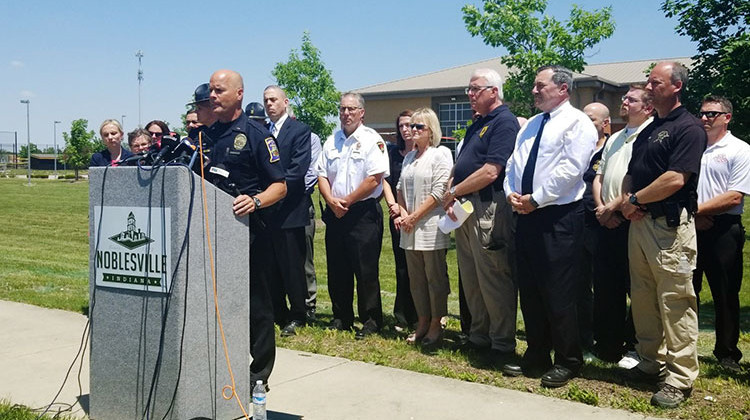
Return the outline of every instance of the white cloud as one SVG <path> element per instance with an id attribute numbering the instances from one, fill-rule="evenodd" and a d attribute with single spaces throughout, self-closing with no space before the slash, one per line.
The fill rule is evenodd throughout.
<path id="1" fill-rule="evenodd" d="M 12 60 L 10 63 L 11 66 L 16 68 L 20 68 L 25 66 L 24 62 L 17 60 Z"/>
<path id="2" fill-rule="evenodd" d="M 36 96 L 34 92 L 27 90 L 22 90 L 19 94 L 21 98 L 26 99 L 34 98 Z"/>

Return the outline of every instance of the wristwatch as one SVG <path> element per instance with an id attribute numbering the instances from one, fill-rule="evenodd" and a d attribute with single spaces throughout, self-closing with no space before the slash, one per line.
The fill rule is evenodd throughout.
<path id="1" fill-rule="evenodd" d="M 260 199 L 256 196 L 253 196 L 251 197 L 254 203 L 255 207 L 256 210 L 261 208 L 261 204 L 262 204 Z"/>
<path id="2" fill-rule="evenodd" d="M 454 184 L 449 190 L 449 194 L 454 197 L 456 196 L 455 191 L 456 191 L 456 187 Z"/>
<path id="3" fill-rule="evenodd" d="M 637 197 L 635 193 L 634 193 L 630 195 L 629 200 L 630 204 L 634 205 L 635 206 L 640 207 L 641 205 L 638 201 Z"/>

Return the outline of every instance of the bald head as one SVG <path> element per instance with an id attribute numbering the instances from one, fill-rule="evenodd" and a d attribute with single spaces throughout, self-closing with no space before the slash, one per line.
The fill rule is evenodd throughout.
<path id="1" fill-rule="evenodd" d="M 610 123 L 610 113 L 608 108 L 603 103 L 593 102 L 584 107 L 583 111 L 591 120 L 595 126 L 600 139 L 604 138 L 604 130 Z"/>
<path id="2" fill-rule="evenodd" d="M 242 102 L 244 90 L 243 80 L 239 73 L 231 70 L 218 70 L 212 74 L 209 84 L 210 92 L 210 104 L 214 113 L 220 122 L 231 122 L 238 118 L 242 113 Z"/>

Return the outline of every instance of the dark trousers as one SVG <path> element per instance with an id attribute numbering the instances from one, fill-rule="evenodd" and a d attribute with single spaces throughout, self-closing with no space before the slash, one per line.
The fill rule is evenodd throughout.
<path id="1" fill-rule="evenodd" d="M 593 334 L 593 307 L 594 303 L 593 288 L 593 275 L 594 253 L 597 247 L 598 238 L 596 232 L 600 226 L 594 214 L 585 211 L 583 234 L 583 246 L 581 254 L 581 268 L 580 266 L 581 279 L 579 286 L 577 305 L 577 312 L 579 331 L 579 338 L 582 349 L 588 351 L 592 349 L 594 341 Z"/>
<path id="2" fill-rule="evenodd" d="M 393 313 L 397 323 L 404 326 L 411 326 L 417 322 L 417 315 L 410 289 L 410 282 L 408 274 L 405 252 L 400 246 L 400 231 L 396 229 L 392 219 L 389 219 L 389 225 L 396 272 L 396 295 L 394 305 Z"/>
<path id="3" fill-rule="evenodd" d="M 355 275 L 357 280 L 356 286 L 359 318 L 362 323 L 374 323 L 379 329 L 382 325 L 382 306 L 380 294 L 379 273 L 378 267 L 383 233 L 383 217 L 381 208 L 375 199 L 368 199 L 350 206 L 348 212 L 340 219 L 335 216 L 330 208 L 326 208 L 323 217 L 326 227 L 325 239 L 327 255 L 328 285 L 329 294 L 331 299 L 334 318 L 342 321 L 345 326 L 350 326 L 354 320 L 353 304 L 354 282 Z"/>
<path id="4" fill-rule="evenodd" d="M 627 309 L 627 297 L 630 292 L 630 278 L 628 254 L 628 235 L 630 222 L 626 220 L 615 229 L 609 229 L 601 225 L 597 231 L 599 240 L 594 256 L 594 338 L 596 342 L 596 353 L 599 358 L 611 362 L 617 362 L 626 351 L 635 350 L 635 332 L 632 317 Z"/>
<path id="5" fill-rule="evenodd" d="M 266 261 L 266 277 L 271 293 L 273 305 L 275 322 L 283 327 L 291 321 L 297 321 L 304 324 L 306 320 L 306 300 L 308 296 L 307 283 L 304 266 L 306 256 L 305 227 L 284 229 L 272 229 L 270 237 L 270 243 L 263 245 L 274 248 L 269 260 Z M 287 297 L 289 302 L 289 307 L 287 307 Z"/>
<path id="6" fill-rule="evenodd" d="M 251 384 L 260 379 L 267 383 L 275 362 L 275 337 L 272 300 L 267 281 L 264 273 L 265 263 L 270 257 L 272 248 L 264 245 L 270 241 L 270 235 L 268 229 L 255 229 L 254 236 L 251 240 L 250 255 L 251 270 L 250 277 L 250 353 L 253 359 L 250 365 L 250 374 Z"/>
<path id="7" fill-rule="evenodd" d="M 694 272 L 693 283 L 697 296 L 701 289 L 703 272 L 706 276 L 714 302 L 716 339 L 714 351 L 716 358 L 720 360 L 725 357 L 730 357 L 736 361 L 742 359 L 742 354 L 737 345 L 739 337 L 739 292 L 741 287 L 743 267 L 742 252 L 744 246 L 745 232 L 739 215 L 719 215 L 714 217 L 714 225 L 710 229 L 697 232 L 698 250 L 697 268 Z"/>
<path id="8" fill-rule="evenodd" d="M 555 363 L 578 373 L 583 363 L 578 331 L 577 312 L 577 297 L 580 286 L 580 255 L 582 247 L 583 223 L 583 207 L 581 201 L 561 205 L 553 205 L 537 209 L 530 214 L 518 216 L 516 238 L 520 302 L 525 324 L 528 347 L 524 357 L 525 362 L 542 367 L 550 364 L 550 350 L 555 350 Z"/>
<path id="9" fill-rule="evenodd" d="M 315 310 L 316 308 L 317 290 L 317 284 L 314 263 L 314 239 L 316 223 L 315 216 L 315 205 L 311 202 L 309 209 L 310 224 L 304 227 L 305 233 L 306 251 L 304 267 L 307 285 L 307 292 L 306 305 L 308 309 Z"/>

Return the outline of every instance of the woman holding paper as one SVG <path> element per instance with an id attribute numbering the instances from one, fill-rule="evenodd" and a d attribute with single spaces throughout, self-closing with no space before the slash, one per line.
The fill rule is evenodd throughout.
<path id="1" fill-rule="evenodd" d="M 450 289 L 446 261 L 446 254 L 449 243 L 449 236 L 438 229 L 438 220 L 443 211 L 439 205 L 446 186 L 452 164 L 450 156 L 438 148 L 442 134 L 437 116 L 431 109 L 422 108 L 414 112 L 411 119 L 412 138 L 416 148 L 405 156 L 400 179 L 397 185 L 397 197 L 400 209 L 400 215 L 394 222 L 401 232 L 400 247 L 405 250 L 411 290 L 418 316 L 417 329 L 406 341 L 410 343 L 421 343 L 424 348 L 437 346 L 441 342 L 442 334 L 441 318 L 447 314 L 447 299 Z"/>

